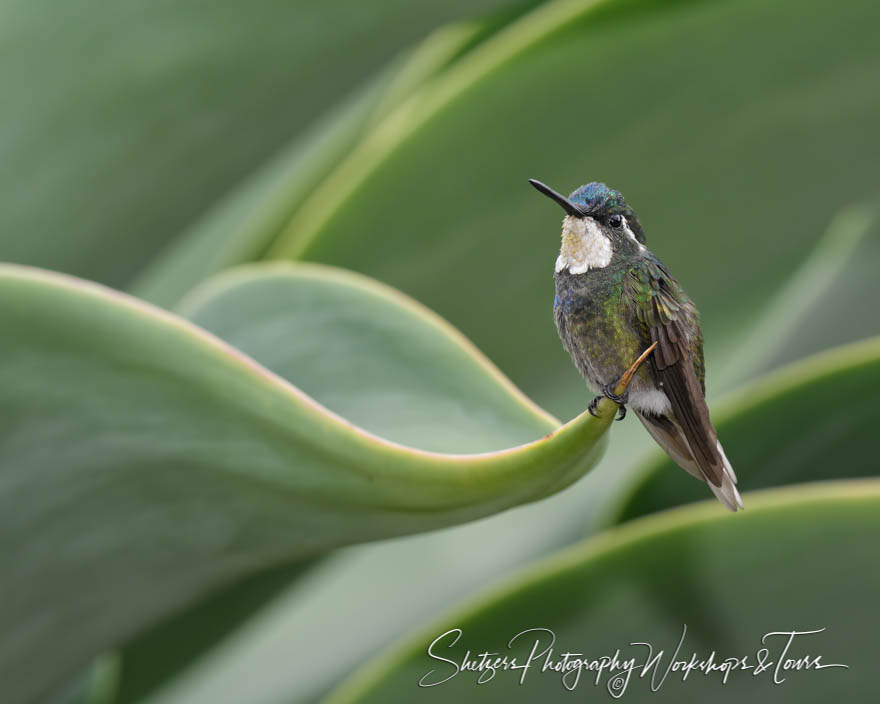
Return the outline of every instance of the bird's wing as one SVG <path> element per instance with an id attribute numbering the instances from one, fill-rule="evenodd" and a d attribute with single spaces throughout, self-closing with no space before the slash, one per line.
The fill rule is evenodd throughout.
<path id="1" fill-rule="evenodd" d="M 672 414 L 689 446 L 695 463 L 706 481 L 715 487 L 721 487 L 724 478 L 725 464 L 705 401 L 702 374 L 702 339 L 687 339 L 686 329 L 698 329 L 697 312 L 676 281 L 659 261 L 653 260 L 630 272 L 626 289 L 633 301 L 647 344 L 658 342 L 650 361 L 670 402 Z"/>

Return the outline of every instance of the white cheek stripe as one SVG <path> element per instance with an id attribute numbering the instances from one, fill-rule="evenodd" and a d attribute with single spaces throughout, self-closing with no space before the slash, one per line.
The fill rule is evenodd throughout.
<path id="1" fill-rule="evenodd" d="M 563 220 L 562 247 L 556 262 L 555 272 L 559 272 L 566 268 L 573 274 L 581 274 L 591 269 L 606 267 L 611 262 L 612 252 L 611 242 L 602 232 L 595 220 L 588 217 L 577 217 L 569 215 Z"/>
<path id="2" fill-rule="evenodd" d="M 645 246 L 639 242 L 633 232 L 630 228 L 626 219 L 627 218 L 623 218 L 623 222 L 625 231 L 632 241 L 637 243 L 641 251 L 645 251 Z"/>

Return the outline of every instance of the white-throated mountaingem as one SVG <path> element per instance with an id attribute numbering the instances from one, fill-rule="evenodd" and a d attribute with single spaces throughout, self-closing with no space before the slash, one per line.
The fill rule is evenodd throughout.
<path id="1" fill-rule="evenodd" d="M 575 364 L 597 396 L 588 407 L 592 414 L 602 394 L 621 404 L 620 419 L 629 405 L 651 435 L 675 462 L 692 475 L 706 482 L 717 498 L 733 511 L 744 506 L 736 487 L 735 474 L 716 436 L 705 399 L 703 341 L 697 309 L 659 259 L 645 245 L 645 234 L 637 218 L 620 193 L 601 183 L 590 183 L 577 189 L 567 198 L 537 180 L 529 180 L 535 188 L 558 203 L 564 209 L 561 250 L 555 264 L 556 295 L 554 301 L 554 314 L 559 336 Z M 641 353 L 655 341 L 658 346 L 635 374 L 624 397 L 616 396 L 613 390 L 622 374 Z"/>

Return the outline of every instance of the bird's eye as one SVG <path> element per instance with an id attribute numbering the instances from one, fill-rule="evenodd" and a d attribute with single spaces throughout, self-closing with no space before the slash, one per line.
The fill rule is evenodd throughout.
<path id="1" fill-rule="evenodd" d="M 623 218 L 620 214 L 615 214 L 610 216 L 608 221 L 610 226 L 616 229 L 622 227 L 623 223 Z"/>

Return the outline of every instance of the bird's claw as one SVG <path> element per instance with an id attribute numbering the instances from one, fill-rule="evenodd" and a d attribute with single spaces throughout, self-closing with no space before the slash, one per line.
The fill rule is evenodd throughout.
<path id="1" fill-rule="evenodd" d="M 618 386 L 619 381 L 612 384 L 607 384 L 602 388 L 604 396 L 619 404 L 618 414 L 615 420 L 620 421 L 626 417 L 627 409 L 625 404 L 628 402 L 628 390 L 621 395 L 614 393 L 614 389 Z"/>
<path id="2" fill-rule="evenodd" d="M 619 405 L 618 413 L 615 420 L 623 420 L 626 416 L 627 410 L 625 405 L 628 401 L 628 391 L 621 395 L 615 394 L 613 390 L 617 384 L 608 384 L 603 387 L 603 394 L 593 398 L 588 406 L 588 411 L 592 416 L 597 417 L 597 407 L 600 400 L 605 396 Z"/>
<path id="3" fill-rule="evenodd" d="M 604 396 L 621 405 L 628 403 L 628 390 L 621 395 L 616 394 L 614 390 L 618 385 L 619 381 L 611 384 L 606 384 L 602 389 Z"/>

